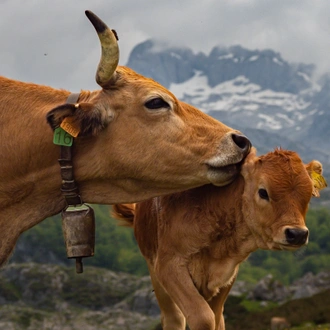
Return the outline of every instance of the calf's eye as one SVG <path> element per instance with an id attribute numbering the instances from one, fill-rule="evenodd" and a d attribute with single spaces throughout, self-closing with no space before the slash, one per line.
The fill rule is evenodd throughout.
<path id="1" fill-rule="evenodd" d="M 170 105 L 165 101 L 161 98 L 159 97 L 150 100 L 145 103 L 145 105 L 147 108 L 152 110 L 157 109 L 166 108 L 170 108 Z"/>
<path id="2" fill-rule="evenodd" d="M 258 190 L 259 197 L 262 199 L 269 200 L 269 197 L 267 191 L 264 189 L 262 188 Z"/>

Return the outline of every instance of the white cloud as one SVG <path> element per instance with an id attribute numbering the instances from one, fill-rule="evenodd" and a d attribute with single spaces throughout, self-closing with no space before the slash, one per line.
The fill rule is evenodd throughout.
<path id="1" fill-rule="evenodd" d="M 321 71 L 330 71 L 329 51 L 330 46 L 328 14 L 330 10 L 330 2 L 326 0 L 277 0 L 228 0 L 224 1 L 212 0 L 199 1 L 195 0 L 164 0 L 160 1 L 140 0 L 96 0 L 92 2 L 87 0 L 61 0 L 51 1 L 33 0 L 29 1 L 19 0 L 0 0 L 0 42 L 1 46 L 0 57 L 0 73 L 13 78 L 41 83 L 76 90 L 82 88 L 96 88 L 94 81 L 94 74 L 99 58 L 99 44 L 94 30 L 84 14 L 84 9 L 90 9 L 102 18 L 110 27 L 118 30 L 121 53 L 121 64 L 125 64 L 132 49 L 136 44 L 150 38 L 162 39 L 172 44 L 191 47 L 195 51 L 209 52 L 215 45 L 230 46 L 236 44 L 252 49 L 270 48 L 281 53 L 285 60 L 317 64 Z"/>

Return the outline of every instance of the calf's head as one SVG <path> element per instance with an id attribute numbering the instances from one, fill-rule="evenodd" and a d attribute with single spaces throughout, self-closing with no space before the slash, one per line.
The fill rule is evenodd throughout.
<path id="1" fill-rule="evenodd" d="M 238 172 L 238 165 L 250 151 L 250 141 L 239 132 L 215 120 L 191 106 L 180 101 L 169 91 L 151 79 L 144 77 L 125 67 L 118 67 L 119 53 L 116 34 L 111 30 L 96 16 L 88 10 L 87 15 L 97 31 L 102 47 L 102 55 L 95 79 L 103 89 L 95 92 L 82 93 L 78 104 L 64 104 L 48 112 L 47 119 L 53 129 L 59 126 L 65 118 L 70 117 L 70 122 L 79 132 L 75 145 L 82 148 L 88 146 L 76 155 L 90 163 L 97 160 L 98 180 L 102 180 L 111 174 L 118 181 L 124 178 L 132 190 L 153 187 L 159 191 L 168 193 L 208 183 L 223 185 L 231 182 Z M 92 150 L 88 141 L 92 141 Z M 152 197 L 144 194 L 143 198 Z"/>
<path id="2" fill-rule="evenodd" d="M 308 230 L 305 223 L 305 218 L 309 202 L 312 196 L 317 196 L 318 190 L 325 187 L 326 183 L 322 175 L 322 166 L 318 161 L 313 161 L 306 165 L 302 161 L 295 152 L 277 149 L 275 151 L 259 157 L 255 156 L 255 150 L 247 157 L 241 172 L 245 182 L 243 198 L 243 212 L 248 225 L 255 237 L 258 247 L 264 249 L 296 249 L 308 243 Z"/>

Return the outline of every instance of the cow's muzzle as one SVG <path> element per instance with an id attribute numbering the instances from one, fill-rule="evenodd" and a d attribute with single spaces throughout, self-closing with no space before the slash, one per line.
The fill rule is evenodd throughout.
<path id="1" fill-rule="evenodd" d="M 205 164 L 207 165 L 208 169 L 208 176 L 211 183 L 218 186 L 222 186 L 228 184 L 233 181 L 238 174 L 240 169 L 240 165 L 245 158 L 249 153 L 251 149 L 251 143 L 247 137 L 237 131 L 234 133 L 230 132 L 222 139 L 219 147 L 217 151 L 217 155 L 208 160 Z"/>
<path id="2" fill-rule="evenodd" d="M 239 149 L 241 149 L 244 158 L 250 151 L 251 147 L 251 143 L 249 139 L 246 136 L 238 134 L 232 134 L 231 136 L 233 141 Z"/>

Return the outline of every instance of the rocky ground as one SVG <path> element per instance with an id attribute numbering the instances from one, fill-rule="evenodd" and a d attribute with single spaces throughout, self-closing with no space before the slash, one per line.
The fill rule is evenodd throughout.
<path id="1" fill-rule="evenodd" d="M 266 277 L 259 281 L 247 295 L 247 299 L 251 300 L 268 301 L 283 303 L 287 301 L 292 300 L 310 297 L 325 290 L 330 289 L 330 272 L 320 272 L 319 274 L 315 275 L 308 273 L 303 277 L 297 280 L 290 286 L 285 286 L 278 281 L 273 279 L 273 276 L 269 274 Z"/>
<path id="2" fill-rule="evenodd" d="M 72 267 L 67 267 L 52 265 L 30 263 L 26 264 L 12 264 L 5 267 L 0 274 L 0 330 L 37 329 L 68 330 L 125 329 L 153 329 L 159 318 L 159 309 L 148 277 L 139 278 L 125 273 L 117 273 L 103 269 L 91 267 L 86 267 L 83 274 L 77 275 Z"/>
<path id="3" fill-rule="evenodd" d="M 91 267 L 86 267 L 83 274 L 77 275 L 73 267 L 69 267 L 31 263 L 25 264 L 10 264 L 0 271 L 0 330 L 34 330 L 38 329 L 61 330 L 100 330 L 104 329 L 119 330 L 133 329 L 138 330 L 152 330 L 158 328 L 159 322 L 159 309 L 148 277 L 139 278 L 135 276 L 123 273 L 117 273 L 103 269 Z M 228 319 L 235 319 L 235 315 L 241 313 L 237 309 L 243 298 L 255 305 L 259 305 L 263 308 L 269 304 L 276 302 L 281 306 L 286 302 L 313 296 L 330 288 L 330 272 L 323 272 L 316 275 L 309 273 L 288 287 L 284 286 L 269 275 L 253 286 L 243 282 L 236 282 L 231 292 L 231 297 L 228 301 Z"/>

